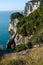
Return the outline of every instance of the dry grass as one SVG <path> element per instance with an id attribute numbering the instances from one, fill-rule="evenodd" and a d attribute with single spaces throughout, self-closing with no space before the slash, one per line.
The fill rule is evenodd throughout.
<path id="1" fill-rule="evenodd" d="M 30 52 L 25 55 L 17 55 L 12 53 L 12 54 L 6 55 L 4 56 L 4 58 L 2 59 L 2 61 L 1 61 L 2 65 L 7 65 L 8 62 L 15 60 L 14 61 L 16 60 L 16 61 L 18 61 L 17 63 L 19 62 L 20 63 L 23 60 L 24 63 L 23 63 L 23 65 L 43 65 L 43 46 L 38 48 L 33 48 L 33 49 L 32 48 Z M 18 65 L 18 64 L 13 64 L 13 62 L 12 62 L 12 65 Z M 2 64 L 5 63 L 5 64 Z M 22 60 L 20 61 L 20 60 Z M 7 62 L 7 63 L 6 62 Z M 16 62 L 15 62 L 16 63 Z M 1 64 L 0 64 L 1 65 Z M 9 64 L 8 64 L 9 65 Z M 11 65 L 11 64 L 10 64 Z M 21 65 L 22 65 L 22 64 Z"/>
<path id="2" fill-rule="evenodd" d="M 30 53 L 28 53 L 25 57 L 25 58 L 29 65 L 43 65 L 43 47 L 39 47 L 41 48 L 33 48 Z"/>

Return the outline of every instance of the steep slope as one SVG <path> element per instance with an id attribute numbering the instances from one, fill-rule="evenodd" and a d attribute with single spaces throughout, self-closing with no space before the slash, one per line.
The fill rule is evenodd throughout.
<path id="1" fill-rule="evenodd" d="M 24 17 L 19 20 L 18 24 L 17 24 L 17 33 L 23 36 L 31 36 L 32 35 L 32 38 L 30 39 L 31 42 L 33 42 L 33 39 L 35 42 L 36 38 L 40 38 L 42 42 L 43 41 L 40 37 L 41 37 L 42 33 L 43 33 L 43 6 L 33 12 L 33 13 L 32 13 L 28 16 L 27 17 Z M 35 40 L 34 39 L 35 39 Z"/>

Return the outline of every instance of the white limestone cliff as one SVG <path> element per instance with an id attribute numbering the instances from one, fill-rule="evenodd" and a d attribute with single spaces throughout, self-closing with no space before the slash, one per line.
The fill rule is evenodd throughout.
<path id="1" fill-rule="evenodd" d="M 40 4 L 40 1 L 32 2 L 34 1 L 28 1 L 25 5 L 23 13 L 24 16 L 27 16 L 35 10 L 39 8 Z"/>
<path id="2" fill-rule="evenodd" d="M 19 21 L 18 18 L 16 18 L 10 21 L 8 31 L 11 33 L 9 34 L 16 35 L 14 39 L 14 40 L 16 44 L 17 45 L 23 43 L 25 43 L 26 44 L 30 38 L 27 37 L 29 36 L 22 36 L 18 34 L 17 33 L 17 27 L 16 26 Z M 33 4 L 30 0 L 28 3 L 27 1 L 24 11 L 23 15 L 24 14 L 26 16 L 30 14 L 32 12 L 38 8 L 39 8 L 40 4 L 40 2 L 39 1 L 34 3 Z M 30 37 L 32 37 L 31 35 Z"/>
<path id="3" fill-rule="evenodd" d="M 27 37 L 23 36 L 22 36 L 18 34 L 17 33 L 17 27 L 16 26 L 19 21 L 17 18 L 15 19 L 9 23 L 9 25 L 8 32 L 9 30 L 10 34 L 15 35 L 16 33 L 16 38 L 15 36 L 14 40 L 17 46 L 18 45 L 24 43 L 26 44 L 28 41 L 28 37 L 26 36 Z M 11 38 L 12 38 L 12 37 L 11 36 Z"/>

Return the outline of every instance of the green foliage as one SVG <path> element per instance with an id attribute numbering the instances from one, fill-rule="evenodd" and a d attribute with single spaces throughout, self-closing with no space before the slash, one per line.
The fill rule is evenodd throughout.
<path id="1" fill-rule="evenodd" d="M 15 49 L 17 51 L 15 52 L 20 52 L 20 51 L 28 49 L 29 48 L 30 50 L 33 46 L 31 42 L 27 42 L 27 44 L 23 44 L 17 45 Z"/>
<path id="2" fill-rule="evenodd" d="M 21 45 L 17 45 L 16 48 L 16 52 L 17 52 L 27 49 L 27 45 L 25 44 L 19 44 Z"/>
<path id="3" fill-rule="evenodd" d="M 34 11 L 34 12 L 27 16 L 20 19 L 17 25 L 17 33 L 25 36 L 28 35 L 26 36 L 31 35 L 32 35 L 37 32 L 40 28 L 42 25 L 43 27 L 43 7 L 42 7 L 38 9 Z"/>
<path id="4" fill-rule="evenodd" d="M 18 18 L 18 19 L 24 16 L 18 12 L 14 13 L 11 15 L 11 20 L 16 19 L 14 18 Z"/>
<path id="5" fill-rule="evenodd" d="M 35 44 L 43 44 L 43 33 L 41 33 L 41 34 L 37 36 L 34 38 L 33 37 L 32 43 Z"/>

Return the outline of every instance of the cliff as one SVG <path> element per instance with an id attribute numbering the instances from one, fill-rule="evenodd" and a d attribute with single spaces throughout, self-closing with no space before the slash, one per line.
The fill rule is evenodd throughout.
<path id="1" fill-rule="evenodd" d="M 26 37 L 18 34 L 17 31 L 17 24 L 20 20 L 21 19 L 24 17 L 22 14 L 18 13 L 13 13 L 11 16 L 11 20 L 10 21 L 8 30 L 11 35 L 16 35 L 16 38 L 15 36 L 14 40 L 16 44 L 17 45 L 22 43 L 26 43 L 28 41 L 28 36 L 26 36 Z M 11 38 L 12 38 L 12 37 L 11 36 Z M 26 40 L 27 38 L 27 41 Z"/>
<path id="2" fill-rule="evenodd" d="M 18 14 L 16 18 L 14 13 L 12 16 L 13 18 L 12 17 L 9 25 L 9 31 L 11 35 L 15 35 L 16 33 L 16 35 L 14 39 L 14 40 L 17 46 L 18 45 L 22 43 L 23 44 L 27 44 L 27 42 L 31 41 L 33 45 L 34 44 L 40 43 L 39 42 L 39 40 L 41 44 L 43 41 L 43 37 L 42 39 L 43 33 L 43 21 L 42 23 L 43 19 L 43 6 L 38 9 L 34 11 L 34 12 L 27 16 L 26 17 L 22 16 L 18 17 Z M 14 15 L 14 16 L 13 17 L 13 15 Z"/>
<path id="3" fill-rule="evenodd" d="M 9 29 L 8 30 L 11 35 L 14 35 L 14 37 L 12 36 L 11 39 L 9 39 L 11 41 L 11 40 L 14 41 L 12 43 L 15 43 L 16 45 L 20 45 L 20 44 L 27 44 L 28 42 L 31 42 L 34 45 L 34 44 L 39 44 L 40 45 L 40 43 L 43 43 L 43 37 L 42 36 L 43 36 L 43 22 L 42 21 L 43 21 L 43 6 L 40 6 L 40 2 L 39 1 L 38 2 L 34 2 L 34 5 L 32 1 L 27 3 L 29 5 L 30 4 L 32 7 L 33 5 L 36 6 L 37 5 L 37 7 L 35 9 L 33 7 L 34 11 L 33 12 L 31 11 L 31 13 L 30 14 L 28 14 L 28 16 L 24 16 L 21 14 L 19 12 L 13 13 L 13 14 L 12 13 L 10 18 Z M 11 42 L 8 41 L 8 43 L 11 43 Z M 40 40 L 40 43 L 39 43 Z M 40 6 L 40 7 L 39 6 Z M 27 7 L 26 7 L 27 8 Z M 30 9 L 29 9 L 30 10 Z M 26 11 L 26 10 L 25 10 Z M 28 11 L 28 10 L 27 10 Z M 40 32 L 41 31 L 41 32 Z M 13 37 L 13 38 L 12 37 Z"/>
<path id="4" fill-rule="evenodd" d="M 29 15 L 25 17 L 24 17 L 18 22 L 17 27 L 17 32 L 18 34 L 26 37 L 27 36 L 28 36 L 28 40 L 32 42 L 32 44 L 36 44 L 40 41 L 41 44 L 43 42 L 41 40 L 43 39 L 42 37 L 43 35 L 43 6 L 41 6 L 41 7 L 33 12 Z M 36 43 L 36 41 L 37 41 L 37 42 Z M 42 39 L 41 39 L 41 38 L 42 38 Z"/>
<path id="5" fill-rule="evenodd" d="M 38 9 L 40 7 L 40 3 L 42 2 L 35 0 L 37 1 L 33 1 L 33 0 L 32 1 L 28 1 L 25 5 L 24 10 L 23 12 L 24 16 L 28 16 L 30 13 L 34 12 L 34 10 Z"/>

